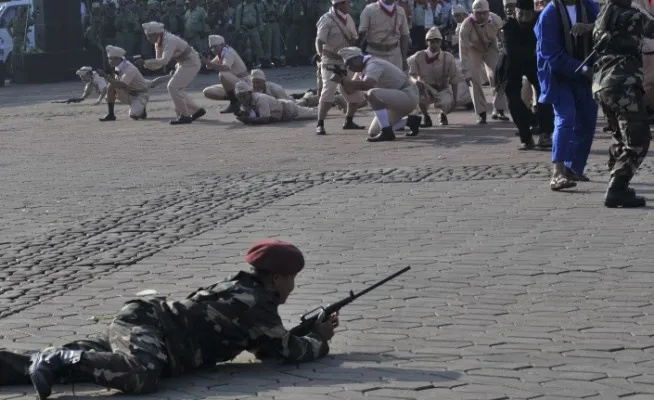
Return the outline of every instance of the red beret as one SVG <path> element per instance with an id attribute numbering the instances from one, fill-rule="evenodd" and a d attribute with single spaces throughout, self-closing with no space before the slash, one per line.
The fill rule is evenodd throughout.
<path id="1" fill-rule="evenodd" d="M 248 251 L 245 257 L 245 261 L 259 271 L 273 273 L 283 275 L 292 275 L 296 274 L 302 270 L 304 266 L 304 258 L 302 252 L 295 246 L 286 242 L 268 239 L 255 243 Z"/>

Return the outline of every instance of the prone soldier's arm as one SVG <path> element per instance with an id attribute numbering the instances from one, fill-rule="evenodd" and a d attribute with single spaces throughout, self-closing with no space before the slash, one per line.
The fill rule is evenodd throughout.
<path id="1" fill-rule="evenodd" d="M 316 360 L 326 355 L 329 351 L 328 341 L 315 332 L 302 337 L 293 335 L 285 328 L 277 311 L 277 305 L 271 301 L 267 301 L 247 311 L 242 320 L 247 326 L 242 327 L 248 330 L 255 354 L 278 357 L 289 363 L 301 363 Z"/>

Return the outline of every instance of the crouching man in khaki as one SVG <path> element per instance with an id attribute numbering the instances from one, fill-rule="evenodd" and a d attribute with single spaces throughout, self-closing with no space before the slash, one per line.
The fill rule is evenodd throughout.
<path id="1" fill-rule="evenodd" d="M 315 119 L 318 114 L 318 110 L 298 106 L 293 100 L 279 100 L 266 94 L 253 92 L 253 88 L 248 81 L 238 81 L 235 87 L 235 92 L 242 109 L 237 113 L 237 119 L 246 124 L 268 124 L 278 122 L 297 120 Z"/>
<path id="2" fill-rule="evenodd" d="M 420 127 L 431 127 L 433 124 L 427 110 L 431 104 L 441 110 L 440 119 L 441 125 L 448 125 L 447 114 L 455 108 L 457 101 L 458 84 L 464 79 L 457 69 L 455 57 L 450 53 L 441 50 L 442 36 L 438 28 L 434 27 L 427 32 L 426 37 L 428 48 L 417 52 L 408 59 L 409 69 L 409 75 L 416 80 L 420 94 L 420 109 L 423 115 L 423 123 Z"/>
<path id="3" fill-rule="evenodd" d="M 358 91 L 364 92 L 368 102 L 375 113 L 375 117 L 369 129 L 369 136 L 366 141 L 372 142 L 391 141 L 395 139 L 393 126 L 414 110 L 419 105 L 419 91 L 415 83 L 399 68 L 387 61 L 369 56 L 364 56 L 358 47 L 348 47 L 341 49 L 338 53 L 343 59 L 347 68 L 356 73 L 353 79 L 336 75 L 336 78 L 346 92 L 351 93 Z M 406 125 L 412 130 L 407 136 L 414 136 L 418 134 L 420 116 L 408 116 Z"/>
<path id="4" fill-rule="evenodd" d="M 115 100 L 117 99 L 121 102 L 129 105 L 129 117 L 135 120 L 147 118 L 146 106 L 149 100 L 148 90 L 150 86 L 136 66 L 124 58 L 126 50 L 113 46 L 107 46 L 106 50 L 110 66 L 116 70 L 116 77 L 108 74 L 102 70 L 98 70 L 98 75 L 106 80 L 108 84 L 107 91 L 107 95 L 108 114 L 99 120 L 103 122 L 117 120 L 114 111 Z"/>
<path id="5" fill-rule="evenodd" d="M 228 107 L 220 112 L 224 114 L 238 112 L 239 106 L 234 91 L 235 84 L 240 80 L 248 76 L 247 67 L 236 50 L 226 44 L 224 38 L 219 35 L 210 35 L 208 39 L 210 50 L 216 56 L 212 60 L 202 57 L 202 61 L 207 68 L 219 72 L 220 84 L 208 87 L 203 90 L 205 97 L 212 100 L 223 100 L 228 99 L 230 102 Z"/>

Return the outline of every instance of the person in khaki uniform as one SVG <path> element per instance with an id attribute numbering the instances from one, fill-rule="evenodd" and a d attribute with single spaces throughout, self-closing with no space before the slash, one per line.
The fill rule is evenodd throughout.
<path id="1" fill-rule="evenodd" d="M 367 42 L 366 49 L 367 53 L 377 58 L 387 60 L 402 70 L 406 71 L 409 68 L 406 62 L 410 35 L 407 16 L 403 7 L 397 5 L 394 0 L 381 0 L 366 6 L 360 15 L 359 36 L 361 42 Z"/>
<path id="2" fill-rule="evenodd" d="M 348 93 L 359 91 L 364 92 L 368 102 L 375 113 L 375 117 L 369 129 L 368 142 L 392 141 L 396 138 L 392 127 L 414 110 L 419 105 L 419 91 L 415 83 L 399 68 L 388 61 L 376 58 L 368 55 L 364 56 L 358 47 L 345 47 L 338 52 L 343 59 L 347 68 L 356 73 L 353 79 L 336 75 L 335 80 L 342 85 L 344 91 Z M 407 126 L 412 130 L 407 136 L 414 136 L 418 134 L 420 117 L 414 115 L 407 118 Z"/>
<path id="3" fill-rule="evenodd" d="M 345 69 L 342 57 L 337 52 L 343 48 L 354 45 L 357 41 L 358 37 L 355 24 L 349 13 L 349 1 L 343 0 L 332 0 L 332 9 L 326 13 L 318 20 L 317 27 L 316 50 L 321 60 L 319 64 L 319 75 L 321 79 L 321 87 L 319 103 L 319 112 L 316 133 L 320 135 L 325 135 L 324 120 L 329 110 L 335 102 L 336 92 L 338 88 L 337 82 L 333 80 L 335 67 Z M 351 95 L 348 95 L 341 90 L 347 102 L 346 120 L 343 126 L 345 130 L 366 128 L 353 122 L 353 118 L 357 109 L 365 106 L 366 101 L 362 93 L 356 92 Z"/>
<path id="4" fill-rule="evenodd" d="M 115 69 L 117 77 L 108 74 L 102 70 L 98 70 L 98 75 L 108 81 L 107 96 L 108 114 L 99 120 L 103 122 L 116 120 L 114 108 L 116 98 L 123 103 L 129 104 L 129 117 L 135 120 L 146 119 L 147 117 L 146 107 L 149 100 L 148 90 L 150 86 L 137 67 L 129 61 L 125 59 L 126 50 L 113 46 L 107 46 L 106 49 L 108 60 L 111 67 Z"/>
<path id="5" fill-rule="evenodd" d="M 485 124 L 487 116 L 487 104 L 482 87 L 482 74 L 484 65 L 492 87 L 495 88 L 494 79 L 494 72 L 499 59 L 498 37 L 504 21 L 498 16 L 490 12 L 487 0 L 474 0 L 473 5 L 473 13 L 462 23 L 459 36 L 459 50 L 464 76 L 470 89 L 475 111 L 479 116 L 478 123 Z M 506 107 L 506 100 L 504 94 L 493 89 L 493 98 L 494 111 L 491 118 L 508 121 L 503 111 Z"/>
<path id="6" fill-rule="evenodd" d="M 172 59 L 177 60 L 176 69 L 167 86 L 168 91 L 174 103 L 177 119 L 170 121 L 171 125 L 189 124 L 206 114 L 205 110 L 201 108 L 186 94 L 185 90 L 197 75 L 201 67 L 201 63 L 198 53 L 183 39 L 164 30 L 164 25 L 159 22 L 150 22 L 142 24 L 146 37 L 155 47 L 156 59 L 139 60 L 138 64 L 150 70 L 157 70 L 169 64 Z"/>
<path id="7" fill-rule="evenodd" d="M 423 123 L 420 127 L 431 127 L 433 123 L 428 113 L 428 108 L 431 103 L 441 110 L 440 119 L 441 125 L 448 125 L 447 114 L 453 110 L 457 103 L 457 86 L 463 79 L 457 68 L 455 57 L 450 53 L 441 50 L 442 36 L 438 28 L 434 27 L 429 30 L 425 36 L 428 45 L 427 49 L 418 51 L 408 59 L 409 69 L 409 75 L 416 80 L 420 91 L 420 109 L 423 115 Z"/>
<path id="8" fill-rule="evenodd" d="M 253 87 L 245 80 L 238 82 L 235 86 L 235 90 L 240 104 L 242 108 L 237 118 L 241 122 L 254 125 L 297 120 L 315 119 L 317 116 L 317 110 L 298 106 L 296 103 L 290 100 L 279 100 L 266 94 L 253 92 Z"/>
<path id="9" fill-rule="evenodd" d="M 293 100 L 293 98 L 286 92 L 282 86 L 274 82 L 268 81 L 266 79 L 265 73 L 260 69 L 255 69 L 251 71 L 250 78 L 249 76 L 253 89 L 253 91 L 259 93 L 263 93 L 273 97 L 279 100 Z"/>
<path id="10" fill-rule="evenodd" d="M 210 35 L 208 40 L 210 49 L 215 56 L 211 61 L 202 56 L 202 61 L 207 68 L 219 72 L 220 84 L 208 87 L 203 90 L 204 97 L 214 100 L 224 100 L 226 97 L 230 102 L 229 106 L 220 112 L 225 114 L 233 113 L 239 109 L 238 103 L 234 91 L 234 85 L 240 80 L 248 76 L 248 72 L 245 64 L 235 49 L 225 43 L 225 39 L 219 35 Z"/>

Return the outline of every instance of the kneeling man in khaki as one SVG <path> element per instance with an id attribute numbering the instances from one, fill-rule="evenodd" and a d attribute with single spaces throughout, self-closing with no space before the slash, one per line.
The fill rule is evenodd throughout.
<path id="1" fill-rule="evenodd" d="M 368 142 L 392 141 L 396 138 L 393 130 L 393 126 L 409 114 L 419 105 L 419 92 L 415 83 L 399 68 L 388 61 L 369 56 L 364 56 L 358 47 L 348 47 L 341 49 L 338 53 L 343 59 L 347 68 L 356 73 L 353 79 L 345 77 L 336 76 L 345 91 L 351 93 L 358 91 L 364 92 L 368 102 L 376 115 L 369 129 Z M 410 115 L 407 119 L 407 125 L 411 130 L 410 136 L 414 136 L 418 133 L 420 117 Z"/>
<path id="2" fill-rule="evenodd" d="M 235 86 L 235 92 L 242 109 L 238 114 L 237 119 L 246 124 L 266 124 L 285 121 L 308 119 L 316 119 L 318 114 L 317 109 L 312 109 L 299 106 L 291 100 L 279 100 L 266 94 L 253 92 L 253 88 L 248 81 L 239 81 Z"/>
<path id="3" fill-rule="evenodd" d="M 248 76 L 247 68 L 236 50 L 226 44 L 224 38 L 219 35 L 210 35 L 208 40 L 210 49 L 215 56 L 215 58 L 211 60 L 204 58 L 202 60 L 206 67 L 219 72 L 220 84 L 208 87 L 203 90 L 203 94 L 208 98 L 214 100 L 224 100 L 226 97 L 230 102 L 229 106 L 220 112 L 224 114 L 238 112 L 239 106 L 234 91 L 235 84 L 240 80 Z"/>
<path id="4" fill-rule="evenodd" d="M 116 117 L 114 111 L 115 100 L 117 99 L 123 103 L 129 104 L 129 117 L 135 120 L 147 118 L 146 106 L 149 100 L 148 90 L 150 86 L 136 66 L 124 58 L 126 50 L 113 46 L 107 46 L 106 50 L 110 66 L 116 70 L 116 77 L 108 74 L 102 70 L 97 71 L 100 76 L 106 79 L 108 83 L 107 92 L 107 96 L 108 114 L 99 120 L 103 122 L 108 121 L 115 121 Z"/>

